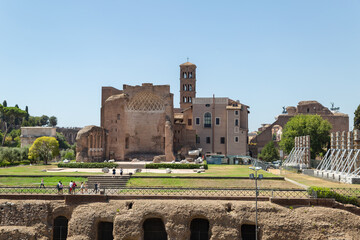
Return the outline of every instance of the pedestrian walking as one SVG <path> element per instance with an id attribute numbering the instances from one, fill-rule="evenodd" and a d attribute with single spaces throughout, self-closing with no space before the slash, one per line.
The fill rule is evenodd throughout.
<path id="1" fill-rule="evenodd" d="M 58 194 L 60 194 L 60 187 L 61 181 L 59 181 L 57 185 Z"/>
<path id="2" fill-rule="evenodd" d="M 98 183 L 95 183 L 94 186 L 94 192 L 97 193 L 98 189 Z"/>
<path id="3" fill-rule="evenodd" d="M 69 194 L 73 193 L 72 192 L 73 185 L 73 181 L 71 180 L 69 184 Z"/>
<path id="4" fill-rule="evenodd" d="M 115 167 L 113 167 L 112 172 L 112 178 L 114 178 L 116 174 L 116 170 Z"/>
<path id="5" fill-rule="evenodd" d="M 72 193 L 75 194 L 76 193 L 75 190 L 77 186 L 74 180 L 73 184 Z"/>
<path id="6" fill-rule="evenodd" d="M 40 189 L 41 187 L 45 188 L 44 181 L 42 177 L 41 180 Z"/>
<path id="7" fill-rule="evenodd" d="M 83 182 L 81 182 L 81 187 L 80 185 L 81 193 L 82 195 L 84 193 L 84 189 L 85 187 Z"/>
<path id="8" fill-rule="evenodd" d="M 124 175 L 123 174 L 123 170 L 124 169 L 120 168 L 120 176 Z"/>
<path id="9" fill-rule="evenodd" d="M 63 185 L 61 181 L 59 181 L 59 186 L 60 194 L 63 194 Z"/>

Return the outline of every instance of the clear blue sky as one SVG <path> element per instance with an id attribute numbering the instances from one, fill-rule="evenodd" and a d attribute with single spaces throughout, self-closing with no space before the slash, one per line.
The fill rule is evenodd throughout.
<path id="1" fill-rule="evenodd" d="M 197 97 L 210 97 L 213 93 L 218 97 L 229 97 L 250 106 L 249 125 L 250 131 L 255 130 L 263 123 L 272 123 L 275 117 L 282 112 L 282 106 L 295 106 L 301 100 L 316 100 L 329 108 L 331 101 L 349 116 L 352 130 L 354 112 L 360 101 L 360 1 L 350 0 L 244 1 L 106 1 L 79 0 L 75 1 L 1 0 L 0 8 L 0 102 L 6 99 L 9 106 L 17 104 L 23 109 L 28 106 L 31 115 L 56 115 L 59 126 L 73 126 L 100 125 L 101 86 L 111 86 L 121 89 L 123 84 L 137 85 L 147 81 L 156 84 L 170 84 L 175 107 L 179 107 L 179 65 L 189 57 L 191 62 L 197 64 Z"/>

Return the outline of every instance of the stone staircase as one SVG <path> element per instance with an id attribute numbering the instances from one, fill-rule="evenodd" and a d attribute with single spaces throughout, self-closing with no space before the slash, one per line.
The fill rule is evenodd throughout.
<path id="1" fill-rule="evenodd" d="M 89 176 L 88 178 L 87 185 L 88 189 L 94 188 L 94 184 L 96 183 L 100 183 L 100 187 L 101 189 L 118 188 L 122 188 L 126 187 L 127 181 L 129 180 L 130 176 L 128 175 L 124 175 L 122 176 L 114 176 L 116 177 L 108 176 Z"/>

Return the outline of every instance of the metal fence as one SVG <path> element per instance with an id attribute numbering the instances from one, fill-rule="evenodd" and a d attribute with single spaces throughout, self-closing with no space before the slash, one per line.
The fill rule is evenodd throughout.
<path id="1" fill-rule="evenodd" d="M 94 190 L 95 189 L 84 189 L 82 192 L 79 188 L 72 192 L 72 194 L 79 195 L 89 195 L 98 194 L 124 196 L 180 196 L 203 197 L 255 197 L 255 189 L 235 188 L 174 188 L 152 187 L 141 188 L 139 187 L 134 187 L 130 188 L 114 188 Z M 29 194 L 33 195 L 63 194 L 71 194 L 67 188 L 60 192 L 57 188 L 46 188 L 24 187 L 0 187 L 0 194 Z M 310 198 L 306 190 L 298 189 L 258 189 L 258 196 L 261 197 L 293 198 Z"/>

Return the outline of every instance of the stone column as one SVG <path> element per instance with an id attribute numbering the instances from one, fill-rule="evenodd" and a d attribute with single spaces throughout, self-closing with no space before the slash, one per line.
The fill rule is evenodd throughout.
<path id="1" fill-rule="evenodd" d="M 173 153 L 173 141 L 174 137 L 172 125 L 170 121 L 166 121 L 165 126 L 165 153 L 166 161 L 171 161 L 175 160 L 175 157 Z"/>
<path id="2" fill-rule="evenodd" d="M 347 140 L 347 135 L 345 131 L 344 130 L 341 134 L 341 149 L 346 149 L 347 147 L 346 148 Z"/>
<path id="3" fill-rule="evenodd" d="M 330 147 L 331 149 L 335 149 L 336 147 L 335 134 L 333 131 L 331 134 L 331 142 Z"/>
<path id="4" fill-rule="evenodd" d="M 338 132 L 340 131 L 336 132 L 336 149 L 340 149 L 341 148 L 340 139 L 340 132 Z"/>
<path id="5" fill-rule="evenodd" d="M 306 163 L 304 164 L 307 164 L 308 168 L 311 168 L 311 161 L 310 146 L 310 135 L 306 135 L 308 136 L 305 136 L 305 140 L 306 144 L 305 143 L 306 150 L 305 159 L 306 157 L 305 161 Z"/>

